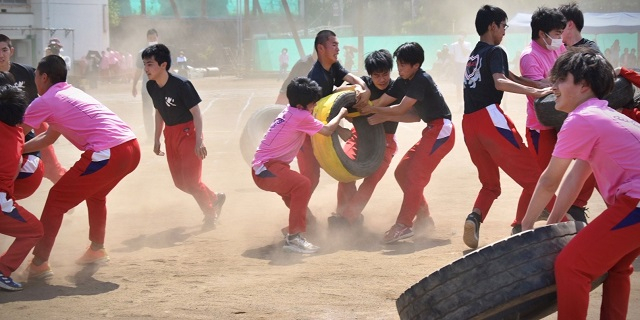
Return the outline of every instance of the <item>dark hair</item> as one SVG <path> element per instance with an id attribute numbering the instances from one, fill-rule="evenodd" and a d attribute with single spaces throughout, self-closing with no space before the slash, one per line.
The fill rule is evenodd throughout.
<path id="1" fill-rule="evenodd" d="M 539 7 L 532 15 L 530 24 L 531 28 L 531 39 L 535 40 L 539 38 L 539 31 L 542 31 L 546 34 L 555 29 L 564 29 L 566 26 L 566 19 L 562 13 L 558 9 L 545 7 Z"/>
<path id="2" fill-rule="evenodd" d="M 422 47 L 416 42 L 406 42 L 398 47 L 394 52 L 393 57 L 397 59 L 397 61 L 404 63 L 408 63 L 412 65 L 417 63 L 421 66 L 424 61 L 424 51 Z"/>
<path id="3" fill-rule="evenodd" d="M 315 102 L 321 99 L 322 95 L 322 90 L 318 83 L 308 78 L 304 77 L 296 77 L 291 81 L 287 87 L 286 93 L 289 103 L 292 107 L 296 107 L 300 105 L 304 108 L 306 108 L 308 104 Z"/>
<path id="4" fill-rule="evenodd" d="M 376 72 L 385 72 L 393 70 L 393 58 L 391 54 L 388 50 L 384 49 L 380 49 L 370 53 L 365 57 L 364 62 L 365 68 L 368 74 L 370 75 Z"/>
<path id="5" fill-rule="evenodd" d="M 23 122 L 23 117 L 28 104 L 25 92 L 21 89 L 12 85 L 2 85 L 0 88 L 0 121 L 10 126 L 15 126 Z"/>
<path id="6" fill-rule="evenodd" d="M 552 82 L 565 79 L 570 72 L 573 76 L 575 85 L 584 80 L 594 93 L 598 99 L 602 99 L 613 90 L 615 77 L 612 65 L 598 52 L 593 49 L 587 48 L 570 48 L 567 52 L 561 55 L 556 61 L 550 73 Z"/>
<path id="7" fill-rule="evenodd" d="M 318 45 L 322 45 L 327 41 L 328 41 L 331 36 L 335 37 L 336 35 L 333 31 L 329 30 L 320 30 L 322 31 L 318 32 L 315 38 L 314 45 L 314 49 L 317 53 L 317 47 Z"/>
<path id="8" fill-rule="evenodd" d="M 475 22 L 475 26 L 477 33 L 481 36 L 487 32 L 490 25 L 494 23 L 499 26 L 502 22 L 507 20 L 507 15 L 505 11 L 498 7 L 489 5 L 484 5 L 477 11 Z"/>
<path id="9" fill-rule="evenodd" d="M 12 43 L 10 38 L 4 34 L 0 34 L 0 42 L 5 42 L 7 43 L 9 48 L 12 48 Z"/>
<path id="10" fill-rule="evenodd" d="M 37 71 L 41 74 L 47 74 L 50 81 L 52 85 L 61 82 L 66 82 L 67 76 L 67 69 L 65 61 L 60 56 L 56 55 L 48 55 L 40 60 L 37 66 Z"/>
<path id="11" fill-rule="evenodd" d="M 0 71 L 0 85 L 14 85 L 16 81 L 15 82 L 15 77 L 10 73 L 8 72 Z"/>
<path id="12" fill-rule="evenodd" d="M 582 30 L 584 26 L 584 17 L 582 12 L 579 8 L 576 2 L 571 2 L 571 3 L 558 6 L 558 10 L 563 14 L 567 21 L 573 21 L 575 26 L 578 31 Z"/>
<path id="13" fill-rule="evenodd" d="M 170 70 L 171 64 L 171 59 L 170 50 L 165 45 L 161 44 L 154 44 L 144 49 L 141 54 L 142 59 L 149 59 L 154 58 L 156 62 L 160 65 L 165 62 L 167 63 L 166 68 L 167 71 Z"/>
<path id="14" fill-rule="evenodd" d="M 147 36 L 154 35 L 158 36 L 158 33 L 156 29 L 154 28 L 150 28 L 152 29 L 148 29 L 147 34 Z"/>

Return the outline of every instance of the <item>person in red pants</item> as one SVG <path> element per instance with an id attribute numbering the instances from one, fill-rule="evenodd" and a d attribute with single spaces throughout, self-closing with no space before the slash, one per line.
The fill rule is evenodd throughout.
<path id="1" fill-rule="evenodd" d="M 0 256 L 0 289 L 12 291 L 23 290 L 22 285 L 11 278 L 12 273 L 20 266 L 34 246 L 43 235 L 42 225 L 36 217 L 17 203 L 13 193 L 15 179 L 22 161 L 22 154 L 24 143 L 23 131 L 20 126 L 27 104 L 26 96 L 23 91 L 13 85 L 0 85 L 0 150 L 0 203 L 1 212 L 0 217 L 0 233 L 16 238 L 6 251 Z M 0 71 L 0 79 L 4 79 L 6 74 Z"/>
<path id="2" fill-rule="evenodd" d="M 203 123 L 199 104 L 201 100 L 197 92 L 191 82 L 185 78 L 168 72 L 171 66 L 171 57 L 169 49 L 163 44 L 154 44 L 143 50 L 141 54 L 145 71 L 149 78 L 146 87 L 157 111 L 155 115 L 155 131 L 153 152 L 157 155 L 162 156 L 160 137 L 164 133 L 169 168 L 175 186 L 182 191 L 192 195 L 198 204 L 204 215 L 203 230 L 210 230 L 214 228 L 226 198 L 225 193 L 214 193 L 201 181 L 202 169 L 202 161 L 207 155 L 207 150 L 204 144 Z"/>
<path id="3" fill-rule="evenodd" d="M 304 77 L 297 77 L 292 80 L 287 88 L 287 95 L 289 103 L 273 122 L 259 145 L 252 162 L 252 177 L 257 186 L 262 190 L 274 192 L 281 196 L 285 204 L 289 209 L 289 224 L 286 230 L 284 250 L 307 254 L 318 252 L 319 247 L 307 241 L 303 235 L 307 226 L 307 207 L 312 191 L 310 178 L 290 169 L 289 165 L 297 154 L 307 135 L 319 134 L 330 136 L 337 128 L 341 120 L 348 111 L 343 107 L 337 116 L 330 120 L 326 125 L 313 117 L 313 111 L 317 102 L 321 97 L 321 88 L 316 82 Z"/>
<path id="4" fill-rule="evenodd" d="M 501 195 L 500 168 L 523 188 L 518 204 L 512 227 L 518 230 L 541 170 L 535 159 L 524 143 L 510 118 L 499 108 L 505 91 L 539 97 L 550 93 L 550 89 L 537 89 L 535 82 L 517 76 L 509 71 L 507 55 L 500 45 L 508 27 L 506 13 L 498 7 L 486 5 L 478 10 L 475 21 L 476 29 L 481 38 L 471 53 L 468 61 L 464 79 L 464 112 L 462 123 L 465 144 L 469 152 L 472 162 L 476 166 L 482 187 L 477 196 L 471 213 L 465 219 L 463 238 L 464 243 L 471 248 L 477 248 L 479 243 L 479 234 L 480 224 L 485 220 L 493 203 Z"/>
<path id="5" fill-rule="evenodd" d="M 640 154 L 640 124 L 610 108 L 607 101 L 602 99 L 614 88 L 614 70 L 601 54 L 592 49 L 571 50 L 558 58 L 551 72 L 556 109 L 569 114 L 558 134 L 558 138 L 549 164 L 539 180 L 522 224 L 523 230 L 531 229 L 541 210 L 558 189 L 558 196 L 547 222 L 552 224 L 560 221 L 577 196 L 585 180 L 593 173 L 607 207 L 602 213 L 576 235 L 559 254 L 555 262 L 555 274 L 558 302 L 558 319 L 586 319 L 592 281 L 604 274 L 609 274 L 604 282 L 600 318 L 605 319 L 626 319 L 630 290 L 630 277 L 633 272 L 632 262 L 640 255 L 640 167 L 636 164 Z"/>
<path id="6" fill-rule="evenodd" d="M 422 133 L 422 138 L 404 155 L 395 172 L 395 177 L 404 194 L 402 204 L 396 222 L 384 235 L 383 242 L 387 244 L 413 236 L 413 221 L 416 217 L 421 207 L 426 205 L 424 190 L 430 180 L 432 173 L 440 162 L 453 148 L 455 139 L 455 133 L 451 118 L 451 113 L 441 93 L 431 76 L 421 69 L 424 58 L 424 50 L 417 42 L 408 42 L 398 46 L 393 55 L 396 59 L 400 78 L 394 82 L 394 86 L 403 86 L 406 93 L 399 104 L 387 106 L 400 97 L 385 95 L 374 105 L 362 108 L 361 112 L 365 114 L 374 113 L 368 120 L 370 124 L 377 124 L 386 121 L 416 122 L 422 120 L 427 124 Z"/>
<path id="7" fill-rule="evenodd" d="M 79 159 L 50 190 L 41 217 L 45 235 L 36 245 L 33 252 L 34 257 L 27 270 L 29 278 L 48 278 L 53 274 L 48 261 L 63 219 L 64 214 L 81 202 L 86 201 L 88 209 L 90 247 L 75 263 L 82 264 L 89 264 L 109 261 L 109 256 L 104 248 L 107 210 L 106 203 L 106 196 L 121 180 L 136 168 L 140 160 L 140 150 L 136 137 L 130 127 L 109 109 L 91 96 L 67 83 L 67 67 L 62 57 L 51 55 L 41 59 L 36 69 L 35 82 L 40 96 L 31 103 L 25 114 L 23 126 L 30 130 L 38 127 L 44 122 L 49 123 L 49 129 L 25 144 L 25 153 L 36 151 L 54 143 L 62 135 L 83 153 Z"/>
<path id="8" fill-rule="evenodd" d="M 328 218 L 329 227 L 350 226 L 360 226 L 363 221 L 362 211 L 370 199 L 378 183 L 386 172 L 397 149 L 395 134 L 398 124 L 394 121 L 383 122 L 386 139 L 386 146 L 383 160 L 378 169 L 371 175 L 363 179 L 360 185 L 356 187 L 356 182 L 342 182 L 338 184 L 336 212 Z M 393 57 L 387 49 L 380 49 L 367 55 L 364 62 L 368 75 L 360 77 L 371 91 L 371 101 L 375 102 L 383 96 L 393 85 L 395 81 L 390 78 L 390 73 L 393 68 Z M 357 131 L 352 130 L 352 137 L 346 141 L 343 150 L 350 158 L 355 159 L 357 153 L 358 143 Z M 400 96 L 391 103 L 399 104 L 405 92 L 401 92 L 393 96 Z"/>

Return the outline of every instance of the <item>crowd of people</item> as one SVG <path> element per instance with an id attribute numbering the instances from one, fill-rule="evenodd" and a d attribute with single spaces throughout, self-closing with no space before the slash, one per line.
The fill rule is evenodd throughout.
<path id="1" fill-rule="evenodd" d="M 601 313 L 607 318 L 625 319 L 628 306 L 631 264 L 640 253 L 640 171 L 635 162 L 640 156 L 638 110 L 612 110 L 603 98 L 612 90 L 615 75 L 621 75 L 640 87 L 640 74 L 607 60 L 594 42 L 582 37 L 583 15 L 575 3 L 556 8 L 539 7 L 532 15 L 530 43 L 521 51 L 518 76 L 510 68 L 505 50 L 500 46 L 508 28 L 508 15 L 500 8 L 485 4 L 476 13 L 475 28 L 480 40 L 473 47 L 461 37 L 451 46 L 455 71 L 463 74 L 458 92 L 464 111 L 460 130 L 454 127 L 450 108 L 432 76 L 422 68 L 426 54 L 418 42 L 404 42 L 392 52 L 382 48 L 365 56 L 366 75 L 356 76 L 338 62 L 340 48 L 337 34 L 327 29 L 316 34 L 313 55 L 296 63 L 284 85 L 278 100 L 287 104 L 271 125 L 257 149 L 251 165 L 251 176 L 258 188 L 278 194 L 289 209 L 289 224 L 282 229 L 285 250 L 306 254 L 321 250 L 306 238 L 307 229 L 316 225 L 316 217 L 307 207 L 320 178 L 320 166 L 310 139 L 315 133 L 327 136 L 337 133 L 345 142 L 344 152 L 354 158 L 358 149 L 358 131 L 341 127 L 340 120 L 349 117 L 344 107 L 326 124 L 312 116 L 318 100 L 341 91 L 354 91 L 356 108 L 369 124 L 384 126 L 386 145 L 381 167 L 360 182 L 338 182 L 336 210 L 327 218 L 330 231 L 356 232 L 365 224 L 362 212 L 398 150 L 395 137 L 398 122 L 424 122 L 420 139 L 405 152 L 394 173 L 403 197 L 395 222 L 380 238 L 387 245 L 431 230 L 435 225 L 424 191 L 434 172 L 454 146 L 457 134 L 461 134 L 482 186 L 463 224 L 462 241 L 472 249 L 480 247 L 480 228 L 501 191 L 500 168 L 522 188 L 511 226 L 512 235 L 532 228 L 541 215 L 550 224 L 569 219 L 589 223 L 560 254 L 556 262 L 559 319 L 586 319 L 590 282 L 607 272 Z M 77 264 L 101 263 L 110 260 L 104 245 L 107 208 L 105 196 L 136 168 L 140 160 L 140 146 L 130 127 L 100 102 L 66 82 L 67 65 L 57 54 L 42 58 L 36 68 L 9 62 L 13 51 L 10 38 L 0 34 L 0 86 L 0 131 L 3 151 L 0 169 L 0 232 L 17 238 L 0 260 L 0 288 L 15 291 L 23 288 L 10 277 L 33 249 L 33 257 L 26 270 L 27 278 L 46 278 L 54 275 L 48 261 L 65 212 L 85 200 L 89 209 L 89 246 Z M 213 191 L 201 181 L 202 161 L 206 156 L 199 94 L 188 79 L 171 73 L 172 58 L 168 47 L 159 43 L 156 29 L 147 31 L 148 46 L 141 51 L 133 81 L 132 95 L 137 95 L 137 83 L 144 69 L 143 89 L 151 106 L 152 122 L 145 125 L 156 155 L 165 156 L 176 188 L 193 196 L 203 213 L 203 230 L 214 229 L 227 195 Z M 39 220 L 16 201 L 29 196 L 29 190 L 16 197 L 18 186 L 27 182 L 36 189 L 47 167 L 58 168 L 55 161 L 42 155 L 62 135 L 83 152 L 79 161 L 67 170 L 60 167 Z M 534 100 L 554 92 L 557 109 L 569 114 L 560 131 L 540 124 L 534 111 Z M 505 92 L 527 95 L 525 139 L 500 106 Z M 596 187 L 609 207 L 591 221 L 587 221 L 586 205 Z M 390 76 L 395 61 L 399 77 L 393 81 Z M 297 158 L 299 173 L 289 166 Z M 164 134 L 166 153 L 162 150 L 161 138 Z M 111 52 L 101 58 L 111 62 Z"/>

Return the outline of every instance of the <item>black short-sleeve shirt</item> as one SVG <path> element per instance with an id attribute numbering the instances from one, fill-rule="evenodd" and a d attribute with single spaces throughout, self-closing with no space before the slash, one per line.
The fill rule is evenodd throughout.
<path id="1" fill-rule="evenodd" d="M 321 86 L 322 90 L 322 96 L 324 97 L 330 95 L 334 90 L 334 86 L 338 87 L 341 86 L 344 81 L 344 78 L 349 72 L 338 62 L 333 63 L 328 71 L 324 69 L 319 61 L 316 61 L 312 68 L 309 72 L 307 77 L 317 82 Z"/>
<path id="2" fill-rule="evenodd" d="M 312 55 L 307 55 L 296 62 L 292 68 L 288 76 L 284 81 L 280 90 L 281 93 L 286 93 L 286 89 L 290 82 L 296 77 L 307 77 L 315 62 Z"/>
<path id="3" fill-rule="evenodd" d="M 190 81 L 183 77 L 169 73 L 169 77 L 167 82 L 162 88 L 153 80 L 148 81 L 146 85 L 148 91 L 152 99 L 155 109 L 159 112 L 167 126 L 172 126 L 192 121 L 193 117 L 190 111 L 191 108 L 197 105 L 202 101 L 194 87 Z"/>
<path id="4" fill-rule="evenodd" d="M 469 114 L 482 109 L 493 104 L 500 104 L 504 93 L 503 91 L 496 89 L 493 77 L 493 73 L 501 73 L 509 77 L 508 60 L 506 53 L 501 47 L 493 45 L 480 41 L 471 53 L 467 63 L 463 82 L 464 86 L 463 90 L 464 96 L 464 113 Z"/>
<path id="5" fill-rule="evenodd" d="M 20 88 L 25 91 L 29 103 L 38 97 L 37 88 L 35 82 L 35 68 L 25 65 L 11 62 L 9 72 L 13 75 L 16 81 L 14 85 Z"/>
<path id="6" fill-rule="evenodd" d="M 414 77 L 409 80 L 398 78 L 392 87 L 398 86 L 406 88 L 405 96 L 416 99 L 416 101 L 413 107 L 424 122 L 427 123 L 437 119 L 447 119 L 451 120 L 451 113 L 439 89 L 431 76 L 422 69 L 418 69 Z M 391 88 L 392 93 L 399 89 Z M 397 98 L 397 96 L 393 95 L 392 96 Z"/>
<path id="7" fill-rule="evenodd" d="M 371 92 L 370 100 L 372 101 L 380 98 L 385 93 L 397 99 L 391 104 L 395 105 L 400 103 L 405 93 L 398 90 L 399 86 L 396 86 L 397 94 L 393 95 L 389 93 L 391 88 L 393 88 L 394 80 L 391 80 L 387 87 L 383 90 L 378 89 L 373 82 L 371 76 L 362 76 L 361 78 L 365 83 Z M 390 134 L 395 134 L 398 126 L 398 122 L 392 121 L 385 121 L 383 125 L 385 133 Z"/>

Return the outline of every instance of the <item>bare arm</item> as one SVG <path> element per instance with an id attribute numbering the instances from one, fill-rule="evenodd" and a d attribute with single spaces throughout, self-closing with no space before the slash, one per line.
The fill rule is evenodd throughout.
<path id="1" fill-rule="evenodd" d="M 493 77 L 496 89 L 502 91 L 529 95 L 538 98 L 546 95 L 552 93 L 551 88 L 538 89 L 534 87 L 529 86 L 518 83 L 508 78 L 502 73 L 494 73 Z M 511 71 L 509 75 L 512 75 Z M 527 81 L 532 81 L 530 80 L 524 80 Z"/>
<path id="2" fill-rule="evenodd" d="M 412 109 L 417 100 L 406 96 L 401 100 L 400 104 L 389 106 L 390 107 L 383 106 L 389 99 L 384 96 L 391 97 L 385 94 L 378 101 L 375 106 L 368 107 L 364 107 L 361 112 L 365 114 L 372 113 L 381 114 L 387 116 L 400 116 L 405 114 Z M 395 98 L 392 99 L 395 100 Z"/>
<path id="3" fill-rule="evenodd" d="M 61 133 L 52 129 L 49 127 L 46 131 L 40 134 L 31 140 L 25 143 L 23 153 L 29 153 L 44 149 L 46 147 L 53 144 L 60 137 Z M 29 126 L 23 125 L 30 129 L 31 130 Z"/>
<path id="4" fill-rule="evenodd" d="M 164 126 L 164 122 L 162 117 L 158 111 L 156 109 L 155 116 L 155 122 L 154 143 L 154 148 L 153 150 L 156 155 L 160 156 L 164 156 L 165 154 L 161 149 L 161 144 L 160 140 Z"/>
<path id="5" fill-rule="evenodd" d="M 132 94 L 135 98 L 137 95 L 137 84 L 141 77 L 142 73 L 143 70 L 140 68 L 136 68 L 133 79 Z M 143 85 L 145 85 L 144 83 Z"/>
<path id="6" fill-rule="evenodd" d="M 588 179 L 592 172 L 591 167 L 587 161 L 576 159 L 575 163 L 563 181 L 558 192 L 558 196 L 553 209 L 548 219 L 547 224 L 551 224 L 560 222 L 579 194 L 586 180 Z"/>
<path id="7" fill-rule="evenodd" d="M 342 79 L 356 86 L 355 90 L 356 92 L 356 107 L 363 106 L 367 104 L 369 100 L 371 95 L 371 91 L 362 79 L 358 77 L 351 73 L 349 73 Z"/>
<path id="8" fill-rule="evenodd" d="M 388 121 L 403 122 L 409 123 L 422 121 L 420 117 L 414 108 L 411 108 L 409 111 L 402 115 L 396 116 L 392 116 L 380 114 L 375 114 L 367 118 L 369 124 L 374 125 Z"/>
<path id="9" fill-rule="evenodd" d="M 325 136 L 329 136 L 338 128 L 340 120 L 347 114 L 347 112 L 346 108 L 342 108 L 337 116 L 336 116 L 330 121 L 325 125 L 323 127 L 318 133 L 323 135 Z"/>
<path id="10" fill-rule="evenodd" d="M 207 151 L 203 141 L 203 126 L 202 117 L 199 105 L 196 105 L 190 109 L 191 114 L 192 112 L 194 122 L 196 139 L 195 150 L 196 155 L 201 159 L 205 159 L 207 155 Z"/>

